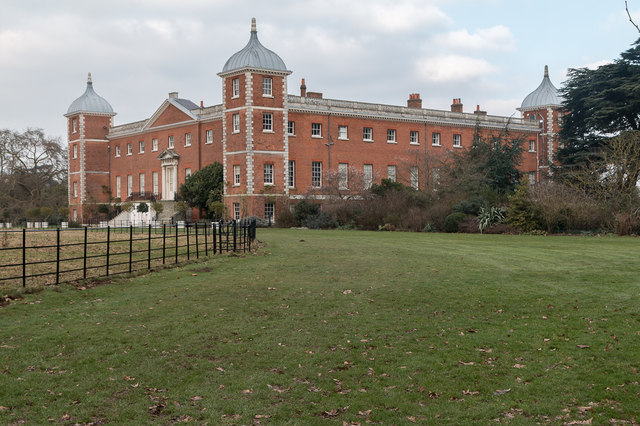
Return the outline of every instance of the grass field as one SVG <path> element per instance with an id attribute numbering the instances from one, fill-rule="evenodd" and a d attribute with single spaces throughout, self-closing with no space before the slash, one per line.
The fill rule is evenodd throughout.
<path id="1" fill-rule="evenodd" d="M 149 423 L 240 424 L 263 423 L 319 424 L 504 423 L 600 424 L 640 422 L 640 239 L 605 237 L 554 237 L 260 229 L 257 237 L 265 244 L 254 254 L 223 256 L 134 278 L 125 278 L 81 291 L 69 285 L 30 294 L 0 309 L 0 423 Z"/>

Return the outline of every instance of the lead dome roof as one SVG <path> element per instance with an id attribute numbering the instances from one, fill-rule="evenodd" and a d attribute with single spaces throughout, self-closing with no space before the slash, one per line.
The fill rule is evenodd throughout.
<path id="1" fill-rule="evenodd" d="M 526 96 L 521 105 L 520 109 L 531 109 L 546 106 L 559 106 L 563 104 L 563 99 L 559 94 L 558 89 L 554 86 L 549 77 L 548 66 L 545 66 L 544 76 L 542 81 L 538 87 L 532 92 Z"/>
<path id="2" fill-rule="evenodd" d="M 250 39 L 246 46 L 241 50 L 232 55 L 227 61 L 223 68 L 222 73 L 225 73 L 244 68 L 252 68 L 275 71 L 288 72 L 284 61 L 274 52 L 263 46 L 258 39 L 255 18 L 253 18 L 252 23 Z"/>
<path id="3" fill-rule="evenodd" d="M 91 73 L 89 73 L 88 76 L 86 89 L 83 95 L 76 99 L 68 108 L 67 115 L 80 112 L 84 112 L 108 114 L 115 114 L 110 104 L 103 98 L 94 91 L 92 82 Z"/>

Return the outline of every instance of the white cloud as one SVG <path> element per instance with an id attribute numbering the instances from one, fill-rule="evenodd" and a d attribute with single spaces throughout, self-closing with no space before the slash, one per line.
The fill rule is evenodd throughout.
<path id="1" fill-rule="evenodd" d="M 363 13 L 370 16 L 371 27 L 380 29 L 383 33 L 395 33 L 412 31 L 418 28 L 427 28 L 433 26 L 438 26 L 447 25 L 452 22 L 450 18 L 438 8 L 423 2 L 403 1 L 384 1 L 363 9 Z"/>
<path id="2" fill-rule="evenodd" d="M 429 82 L 440 83 L 454 82 L 461 83 L 496 71 L 498 69 L 486 61 L 487 60 L 458 55 L 441 55 L 422 59 L 416 61 L 416 71 L 420 78 Z"/>
<path id="3" fill-rule="evenodd" d="M 493 27 L 479 30 L 473 34 L 469 33 L 466 29 L 439 34 L 434 37 L 433 42 L 443 48 L 469 50 L 474 51 L 481 50 L 504 51 L 515 51 L 516 42 L 513 35 L 508 27 L 502 25 L 498 25 Z"/>

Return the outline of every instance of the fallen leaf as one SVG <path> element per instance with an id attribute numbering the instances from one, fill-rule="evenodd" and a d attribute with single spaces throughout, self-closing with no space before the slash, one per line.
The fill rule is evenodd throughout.
<path id="1" fill-rule="evenodd" d="M 463 390 L 462 393 L 464 395 L 477 395 L 481 392 L 477 391 L 470 391 L 468 388 L 467 390 Z"/>
<path id="2" fill-rule="evenodd" d="M 527 366 L 525 365 L 516 363 L 513 367 L 513 368 L 517 368 L 519 369 L 524 368 Z"/>
<path id="3" fill-rule="evenodd" d="M 592 416 L 591 418 L 590 418 L 586 420 L 577 420 L 565 423 L 563 424 L 568 425 L 588 425 L 592 424 L 593 418 Z"/>
<path id="4" fill-rule="evenodd" d="M 353 292 L 350 290 L 344 290 L 343 293 L 343 294 L 347 295 L 345 294 L 350 294 Z"/>
<path id="5" fill-rule="evenodd" d="M 460 359 L 459 364 L 467 366 L 473 365 L 476 363 L 472 362 L 465 362 L 461 360 Z"/>
<path id="6" fill-rule="evenodd" d="M 502 395 L 507 393 L 510 392 L 511 389 L 510 388 L 506 389 L 493 391 L 495 392 L 493 394 L 497 396 L 498 395 Z"/>
<path id="7" fill-rule="evenodd" d="M 371 414 L 372 410 L 368 409 L 370 410 L 363 411 L 359 411 L 358 414 L 360 416 L 369 416 Z"/>
<path id="8" fill-rule="evenodd" d="M 478 348 L 477 350 L 481 352 L 490 353 L 492 353 L 492 349 L 488 348 Z"/>
<path id="9" fill-rule="evenodd" d="M 204 399 L 200 396 L 194 396 L 189 399 L 192 401 L 198 401 Z"/>
<path id="10" fill-rule="evenodd" d="M 245 394 L 249 394 L 253 393 L 253 390 L 251 389 L 246 389 L 241 391 L 243 392 L 241 393 Z"/>
<path id="11" fill-rule="evenodd" d="M 590 348 L 590 346 L 588 345 L 576 345 L 579 349 L 583 349 Z"/>
<path id="12" fill-rule="evenodd" d="M 416 421 L 415 417 L 411 416 L 407 416 L 407 418 L 410 422 L 415 423 Z"/>
<path id="13" fill-rule="evenodd" d="M 273 417 L 270 415 L 261 415 L 259 414 L 254 416 L 254 419 L 267 419 Z"/>
<path id="14" fill-rule="evenodd" d="M 216 370 L 223 372 L 225 371 L 225 369 L 221 367 L 216 367 Z"/>

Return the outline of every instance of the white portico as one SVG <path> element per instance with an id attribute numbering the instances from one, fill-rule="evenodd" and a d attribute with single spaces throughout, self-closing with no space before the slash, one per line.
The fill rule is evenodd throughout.
<path id="1" fill-rule="evenodd" d="M 157 157 L 161 160 L 162 174 L 161 178 L 162 186 L 162 200 L 174 200 L 176 194 L 178 189 L 178 164 L 180 156 L 172 149 L 166 149 Z"/>

